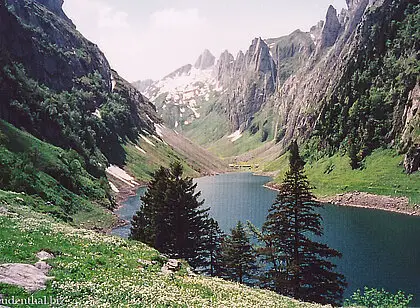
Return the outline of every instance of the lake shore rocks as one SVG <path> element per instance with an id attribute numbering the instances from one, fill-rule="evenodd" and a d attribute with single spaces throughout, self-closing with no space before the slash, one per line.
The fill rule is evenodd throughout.
<path id="1" fill-rule="evenodd" d="M 348 206 L 382 210 L 409 215 L 420 216 L 420 205 L 410 205 L 408 198 L 402 197 L 384 196 L 355 191 L 337 195 L 335 196 L 323 197 L 317 200 L 323 203 L 329 203 L 340 206 Z M 270 182 L 263 186 L 267 188 L 278 191 L 279 187 L 279 184 Z"/>
<path id="2" fill-rule="evenodd" d="M 320 201 L 342 206 L 349 206 L 367 208 L 382 210 L 404 214 L 411 215 L 420 216 L 420 207 L 416 205 L 410 205 L 408 198 L 404 197 L 397 197 L 376 195 L 363 192 L 352 192 L 350 193 L 340 194 L 333 197 L 322 198 Z"/>

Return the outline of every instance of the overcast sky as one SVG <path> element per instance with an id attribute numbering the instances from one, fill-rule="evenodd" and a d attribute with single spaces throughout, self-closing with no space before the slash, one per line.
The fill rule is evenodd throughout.
<path id="1" fill-rule="evenodd" d="M 83 35 L 98 45 L 106 55 L 112 66 L 128 81 L 150 78 L 157 80 L 185 64 L 193 64 L 203 50 L 207 47 L 217 58 L 223 50 L 227 49 L 235 55 L 240 49 L 246 51 L 254 37 L 270 38 L 289 34 L 296 29 L 307 31 L 320 20 L 324 20 L 327 9 L 331 3 L 340 12 L 342 8 L 346 7 L 345 0 L 193 0 L 65 0 L 64 9 Z"/>

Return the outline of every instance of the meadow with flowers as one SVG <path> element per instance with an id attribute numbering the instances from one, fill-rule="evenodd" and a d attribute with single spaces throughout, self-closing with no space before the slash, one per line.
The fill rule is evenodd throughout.
<path id="1" fill-rule="evenodd" d="M 161 274 L 161 267 L 166 259 L 159 252 L 141 243 L 101 234 L 94 231 L 76 228 L 44 214 L 36 212 L 24 203 L 30 203 L 30 197 L 21 198 L 21 196 L 13 193 L 0 192 L 3 197 L 6 193 L 9 198 L 0 198 L 0 264 L 11 263 L 23 263 L 32 264 L 36 262 L 36 253 L 43 250 L 51 253 L 56 257 L 47 261 L 52 268 L 48 275 L 55 277 L 47 283 L 46 289 L 29 294 L 19 287 L 4 284 L 0 284 L 0 293 L 4 298 L 17 297 L 26 298 L 32 296 L 36 298 L 48 297 L 61 298 L 61 303 L 55 307 L 320 307 L 320 305 L 304 303 L 282 296 L 270 291 L 253 288 L 215 278 L 193 275 L 188 270 L 188 264 L 183 262 L 180 272 L 168 275 Z M 145 265 L 138 260 L 156 261 L 153 264 Z M 14 197 L 17 202 L 10 202 Z M 17 305 L 12 307 L 25 307 Z"/>

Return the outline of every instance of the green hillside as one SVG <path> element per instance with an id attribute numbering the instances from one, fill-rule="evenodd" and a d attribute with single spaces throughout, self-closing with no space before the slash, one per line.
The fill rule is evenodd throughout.
<path id="1" fill-rule="evenodd" d="M 348 192 L 357 191 L 366 192 L 374 194 L 394 196 L 407 196 L 412 204 L 420 204 L 420 173 L 415 173 L 410 175 L 406 174 L 402 165 L 403 155 L 398 155 L 395 150 L 389 149 L 378 149 L 365 159 L 362 169 L 352 170 L 350 163 L 350 159 L 348 156 L 337 154 L 331 157 L 325 157 L 315 161 L 309 161 L 306 166 L 306 170 L 309 180 L 315 187 L 314 191 L 317 196 L 322 197 Z M 278 171 L 275 181 L 280 183 L 287 169 L 288 160 L 287 153 L 273 162 L 265 164 L 263 168 L 263 172 L 269 172 Z"/>
<path id="2" fill-rule="evenodd" d="M 110 194 L 110 188 L 106 178 L 95 178 L 86 171 L 84 161 L 75 151 L 62 149 L 41 141 L 29 134 L 20 130 L 5 122 L 0 122 L 0 184 L 3 189 L 34 196 L 31 200 L 34 209 L 40 212 L 48 213 L 62 220 L 78 225 L 83 225 L 87 227 L 110 228 L 116 219 L 109 210 L 115 207 Z"/>

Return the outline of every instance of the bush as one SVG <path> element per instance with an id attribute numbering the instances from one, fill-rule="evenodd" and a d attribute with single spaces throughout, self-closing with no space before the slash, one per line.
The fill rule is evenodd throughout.
<path id="1" fill-rule="evenodd" d="M 345 306 L 350 306 L 377 307 L 408 307 L 412 299 L 413 295 L 405 295 L 404 291 L 399 291 L 395 294 L 388 292 L 383 289 L 379 290 L 378 289 L 365 287 L 363 292 L 357 290 L 350 298 L 345 300 Z"/>

